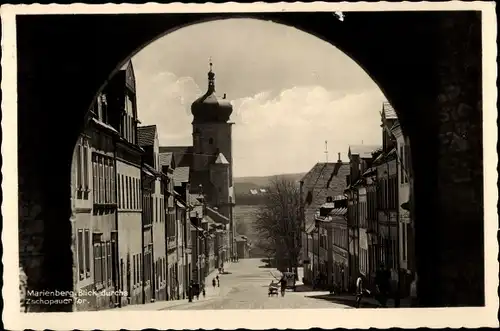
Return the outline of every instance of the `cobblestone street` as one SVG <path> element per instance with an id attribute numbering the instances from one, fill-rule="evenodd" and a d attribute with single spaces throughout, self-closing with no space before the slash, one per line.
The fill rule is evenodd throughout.
<path id="1" fill-rule="evenodd" d="M 285 297 L 277 296 L 268 297 L 268 286 L 273 278 L 271 272 L 278 277 L 281 274 L 275 269 L 264 267 L 264 263 L 257 259 L 242 259 L 237 263 L 233 263 L 229 269 L 227 274 L 219 275 L 220 279 L 220 287 L 214 289 L 210 286 L 207 290 L 207 297 L 191 303 L 180 304 L 170 307 L 160 308 L 160 310 L 202 310 L 225 309 L 276 309 L 305 308 L 348 308 L 348 306 L 334 303 L 323 300 L 310 298 L 307 296 L 325 294 L 328 292 L 297 292 L 287 291 Z"/>

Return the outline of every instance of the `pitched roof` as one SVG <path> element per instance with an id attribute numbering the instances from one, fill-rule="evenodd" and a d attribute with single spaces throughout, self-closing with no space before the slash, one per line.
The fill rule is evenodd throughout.
<path id="1" fill-rule="evenodd" d="M 190 172 L 190 168 L 188 167 L 178 167 L 174 169 L 174 175 L 173 173 L 174 181 L 174 185 L 176 186 L 180 186 L 183 184 L 181 183 L 185 183 L 189 182 L 189 181 L 190 175 L 189 177 Z"/>
<path id="2" fill-rule="evenodd" d="M 349 163 L 317 163 L 302 179 L 303 185 L 302 194 L 303 194 L 302 198 L 304 202 L 304 209 L 306 220 L 306 226 L 312 222 L 314 222 L 315 214 L 319 209 L 319 207 L 326 202 L 326 198 L 330 196 L 332 197 L 340 195 L 343 195 L 346 186 L 346 177 L 350 172 L 350 168 Z"/>
<path id="3" fill-rule="evenodd" d="M 177 167 L 189 166 L 188 167 L 192 166 L 193 154 L 193 146 L 159 146 L 159 153 L 173 153 L 174 157 L 175 165 Z"/>
<path id="4" fill-rule="evenodd" d="M 206 211 L 208 216 L 209 216 L 213 219 L 218 223 L 227 224 L 230 222 L 229 218 L 228 218 L 220 213 L 216 210 L 212 208 L 208 207 L 207 206 Z"/>
<path id="5" fill-rule="evenodd" d="M 225 157 L 222 153 L 219 153 L 214 163 L 217 164 L 229 164 L 229 163 Z"/>
<path id="6" fill-rule="evenodd" d="M 386 119 L 398 119 L 397 114 L 392 106 L 389 102 L 383 102 L 383 104 L 382 111 Z"/>
<path id="7" fill-rule="evenodd" d="M 156 125 L 151 125 L 147 126 L 140 126 L 137 128 L 138 142 L 139 146 L 144 147 L 149 146 L 153 146 L 156 135 L 156 131 L 157 129 Z"/>
<path id="8" fill-rule="evenodd" d="M 170 166 L 171 162 L 172 162 L 173 154 L 174 153 L 170 152 L 168 153 L 160 153 L 159 156 L 160 166 Z"/>
<path id="9" fill-rule="evenodd" d="M 382 146 L 378 145 L 350 145 L 349 148 L 349 155 L 359 155 L 361 159 L 362 158 L 372 158 L 372 153 L 376 150 Z"/>

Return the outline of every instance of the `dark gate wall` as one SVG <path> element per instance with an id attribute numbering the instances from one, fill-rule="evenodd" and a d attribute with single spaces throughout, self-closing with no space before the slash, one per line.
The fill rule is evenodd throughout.
<path id="1" fill-rule="evenodd" d="M 363 67 L 376 82 L 397 111 L 404 130 L 411 139 L 415 186 L 416 246 L 420 299 L 425 306 L 484 305 L 484 277 L 483 202 L 481 72 L 481 13 L 470 12 L 378 12 L 374 13 L 349 13 L 342 23 L 330 13 L 281 13 L 230 15 L 208 14 L 95 15 L 17 16 L 18 74 L 18 93 L 20 240 L 20 259 L 31 289 L 73 289 L 72 248 L 70 216 L 70 174 L 71 158 L 78 134 L 83 128 L 85 115 L 94 97 L 115 69 L 149 42 L 169 31 L 200 21 L 234 17 L 250 17 L 283 23 L 311 33 L 335 45 Z M 32 311 L 54 310 L 65 311 L 73 309 L 70 305 L 62 306 L 31 306 Z"/>

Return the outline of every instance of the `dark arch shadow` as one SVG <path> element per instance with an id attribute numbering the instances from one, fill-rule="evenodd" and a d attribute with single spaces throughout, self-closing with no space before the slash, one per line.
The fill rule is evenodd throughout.
<path id="1" fill-rule="evenodd" d="M 361 66 L 377 84 L 400 115 L 401 125 L 410 137 L 415 180 L 417 244 L 420 291 L 428 306 L 484 305 L 483 219 L 482 199 L 481 64 L 481 18 L 478 12 L 381 12 L 377 13 L 349 13 L 344 22 L 340 22 L 330 13 L 288 13 L 244 14 L 245 17 L 276 21 L 312 34 L 333 44 Z M 27 272 L 29 288 L 69 290 L 73 288 L 70 215 L 69 188 L 70 161 L 78 134 L 82 131 L 84 117 L 96 95 L 119 64 L 143 46 L 170 30 L 211 18 L 214 14 L 142 14 L 138 15 L 67 15 L 17 16 L 18 77 L 19 187 L 21 202 L 42 208 L 40 224 L 35 225 L 30 215 L 20 213 L 20 246 L 21 263 Z M 452 141 L 449 137 L 465 131 L 468 135 L 469 151 L 450 147 Z M 27 244 L 33 237 L 40 244 L 35 247 Z M 457 118 L 456 111 L 459 107 L 465 115 Z M 67 307 L 54 307 L 57 311 L 71 309 Z M 457 86 L 461 93 L 452 92 Z"/>

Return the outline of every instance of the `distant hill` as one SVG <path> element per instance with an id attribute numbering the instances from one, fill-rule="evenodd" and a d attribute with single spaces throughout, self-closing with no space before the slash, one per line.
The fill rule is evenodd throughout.
<path id="1" fill-rule="evenodd" d="M 240 177 L 234 177 L 233 181 L 236 184 L 249 184 L 254 185 L 257 187 L 267 187 L 272 180 L 276 177 L 284 178 L 289 180 L 298 181 L 304 176 L 305 176 L 306 172 L 302 173 L 282 174 L 267 176 L 262 176 Z"/>
<path id="2" fill-rule="evenodd" d="M 264 188 L 264 189 L 268 187 L 274 178 L 278 177 L 283 178 L 294 181 L 299 181 L 307 173 L 296 173 L 292 174 L 283 174 L 267 176 L 238 177 L 233 178 L 234 184 L 234 189 L 237 202 L 239 196 L 251 195 L 250 190 L 254 189 L 258 190 Z"/>

